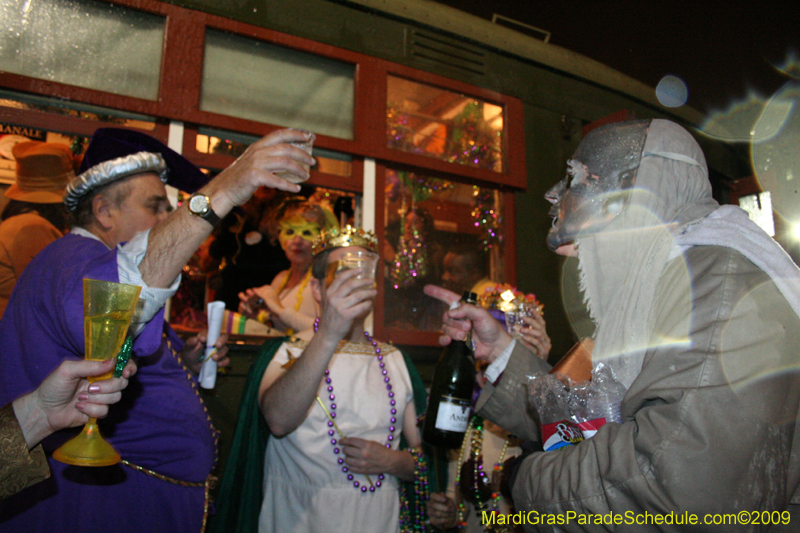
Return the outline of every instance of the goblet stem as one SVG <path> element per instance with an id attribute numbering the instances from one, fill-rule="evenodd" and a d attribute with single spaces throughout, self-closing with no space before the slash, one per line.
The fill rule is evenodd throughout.
<path id="1" fill-rule="evenodd" d="M 96 418 L 90 418 L 83 428 L 80 434 L 63 445 L 53 453 L 53 458 L 63 463 L 80 466 L 110 466 L 118 463 L 121 458 L 114 448 L 103 439 L 100 433 Z"/>
<path id="2" fill-rule="evenodd" d="M 93 432 L 97 432 L 99 431 L 99 427 L 97 425 L 97 418 L 95 417 L 91 417 L 87 422 L 84 427 L 85 431 L 90 434 Z"/>

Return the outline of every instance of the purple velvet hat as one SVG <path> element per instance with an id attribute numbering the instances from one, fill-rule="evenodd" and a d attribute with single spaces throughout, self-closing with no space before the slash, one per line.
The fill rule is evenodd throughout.
<path id="1" fill-rule="evenodd" d="M 211 179 L 184 157 L 168 147 L 160 141 L 139 131 L 119 128 L 101 128 L 94 133 L 84 156 L 78 175 L 68 187 L 64 197 L 65 204 L 72 210 L 76 208 L 81 199 L 97 188 L 138 173 L 156 172 L 167 184 L 191 194 L 206 184 Z"/>

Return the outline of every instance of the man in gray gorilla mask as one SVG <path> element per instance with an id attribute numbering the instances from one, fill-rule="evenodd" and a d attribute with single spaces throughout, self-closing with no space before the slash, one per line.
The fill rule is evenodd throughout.
<path id="1" fill-rule="evenodd" d="M 516 509 L 528 514 L 527 530 L 553 530 L 552 522 L 531 523 L 543 513 L 559 515 L 558 529 L 569 531 L 692 531 L 712 528 L 714 514 L 773 512 L 772 528 L 762 522 L 735 522 L 735 530 L 758 531 L 797 528 L 800 478 L 800 371 L 800 272 L 786 253 L 736 206 L 720 206 L 713 200 L 704 155 L 690 133 L 668 120 L 615 123 L 589 132 L 568 164 L 570 175 L 547 193 L 555 220 L 546 242 L 559 254 L 578 256 L 582 292 L 596 327 L 593 363 L 606 362 L 628 390 L 622 404 L 624 423 L 607 423 L 589 440 L 556 451 L 532 453 L 516 463 L 512 489 Z M 446 313 L 443 342 L 463 338 L 471 325 L 478 358 L 489 361 L 488 381 L 477 403 L 478 413 L 519 436 L 535 441 L 540 437 L 537 413 L 528 408 L 525 377 L 550 368 L 515 341 L 481 308 L 463 305 Z M 431 285 L 425 292 L 448 302 L 457 297 Z M 616 526 L 598 525 L 589 515 L 613 516 Z"/>

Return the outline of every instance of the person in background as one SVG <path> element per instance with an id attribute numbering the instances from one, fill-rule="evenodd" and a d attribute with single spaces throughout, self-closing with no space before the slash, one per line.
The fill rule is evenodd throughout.
<path id="1" fill-rule="evenodd" d="M 210 180 L 195 166 L 157 140 L 135 130 L 107 128 L 95 132 L 83 160 L 82 173 L 68 185 L 63 201 L 74 213 L 76 225 L 69 234 L 51 244 L 32 261 L 19 280 L 0 325 L 0 406 L 35 388 L 65 359 L 80 359 L 84 353 L 82 279 L 88 278 L 142 286 L 141 307 L 131 325 L 139 370 L 120 401 L 101 425 L 106 437 L 124 459 L 120 464 L 104 468 L 75 468 L 56 462 L 49 455 L 72 434 L 62 430 L 42 441 L 53 476 L 0 503 L 0 532 L 52 530 L 54 521 L 61 530 L 93 533 L 202 531 L 207 516 L 209 491 L 216 454 L 216 432 L 196 387 L 205 342 L 203 335 L 182 342 L 163 319 L 164 303 L 177 287 L 183 266 L 212 231 L 221 217 L 248 200 L 260 185 L 297 193 L 299 186 L 278 177 L 275 172 L 287 171 L 307 180 L 310 174 L 302 165 L 313 165 L 313 157 L 289 143 L 306 140 L 309 134 L 296 130 L 278 130 L 253 143 L 235 163 Z M 195 193 L 177 209 L 171 210 L 164 183 L 167 179 L 181 190 Z M 225 336 L 220 337 L 214 359 L 227 364 Z"/>
<path id="2" fill-rule="evenodd" d="M 279 244 L 270 236 L 270 227 L 274 225 L 275 214 L 284 196 L 274 189 L 260 188 L 250 201 L 228 215 L 222 222 L 208 248 L 208 256 L 219 264 L 219 274 L 211 278 L 208 285 L 216 291 L 214 299 L 224 301 L 228 310 L 237 311 L 240 303 L 239 294 L 253 287 L 259 287 L 271 283 L 279 273 L 289 268 L 290 264 Z"/>
<path id="3" fill-rule="evenodd" d="M 277 218 L 277 228 L 273 229 L 287 258 L 290 262 L 290 268 L 279 273 L 270 285 L 251 288 L 240 294 L 240 313 L 263 321 L 269 320 L 275 329 L 291 334 L 311 328 L 317 313 L 311 287 L 312 243 L 322 230 L 335 225 L 333 214 L 327 215 L 324 208 L 310 202 L 302 196 L 286 198 L 278 209 Z M 254 306 L 252 300 L 255 296 L 263 301 L 261 308 Z M 267 316 L 259 316 L 264 306 L 267 311 Z"/>
<path id="4" fill-rule="evenodd" d="M 442 276 L 442 283 L 445 288 L 458 294 L 469 291 L 481 296 L 487 288 L 497 284 L 488 278 L 488 270 L 485 256 L 476 245 L 471 245 L 467 243 L 459 243 L 453 247 L 445 254 L 443 262 L 444 266 L 444 272 Z"/>
<path id="5" fill-rule="evenodd" d="M 656 119 L 610 124 L 590 131 L 568 163 L 568 176 L 547 193 L 556 217 L 547 238 L 548 247 L 562 255 L 578 255 L 583 290 L 596 328 L 591 363 L 607 365 L 628 391 L 621 403 L 622 423 L 605 423 L 590 439 L 552 451 L 530 453 L 511 467 L 511 488 L 516 509 L 531 516 L 558 516 L 558 528 L 570 532 L 605 530 L 596 517 L 628 517 L 635 521 L 615 526 L 618 531 L 709 531 L 714 517 L 744 517 L 728 529 L 739 531 L 795 531 L 800 517 L 800 351 L 800 271 L 784 250 L 735 205 L 719 206 L 712 196 L 704 154 L 690 133 L 671 121 Z M 476 406 L 477 412 L 525 439 L 535 440 L 541 435 L 536 413 L 530 410 L 524 376 L 548 371 L 551 367 L 512 339 L 484 309 L 464 304 L 446 313 L 442 342 L 463 338 L 471 327 L 476 357 L 489 363 L 486 384 Z M 429 285 L 428 294 L 450 302 L 459 295 Z M 748 518 L 766 513 L 773 517 L 768 525 Z M 540 529 L 528 521 L 526 531 Z M 576 519 L 565 522 L 570 511 Z"/>
<path id="6" fill-rule="evenodd" d="M 4 192 L 9 201 L 0 215 L 0 319 L 2 317 L 13 289 L 19 277 L 30 261 L 49 244 L 61 236 L 68 228 L 68 213 L 62 202 L 63 191 L 74 176 L 73 155 L 68 146 L 64 144 L 31 141 L 18 143 L 11 149 L 16 162 L 16 181 Z"/>
<path id="7" fill-rule="evenodd" d="M 88 378 L 105 375 L 114 369 L 116 359 L 112 358 L 105 361 L 63 361 L 40 385 L 36 390 L 22 396 L 0 409 L 0 440 L 3 444 L 0 465 L 0 496 L 1 500 L 49 477 L 50 472 L 44 452 L 40 444 L 42 439 L 61 429 L 84 425 L 90 417 L 103 418 L 108 414 L 109 405 L 118 402 L 122 396 L 121 392 L 136 371 L 136 365 L 133 359 L 129 360 L 120 378 L 106 379 L 89 384 Z"/>
<path id="8" fill-rule="evenodd" d="M 411 361 L 395 348 L 373 339 L 364 330 L 364 320 L 373 308 L 376 291 L 373 278 L 360 278 L 360 268 L 336 272 L 339 260 L 349 251 L 377 251 L 377 239 L 371 234 L 349 226 L 323 233 L 315 240 L 311 287 L 322 312 L 313 329 L 298 333 L 297 337 L 269 340 L 251 369 L 239 413 L 232 451 L 221 486 L 218 513 L 212 524 L 212 532 L 308 532 L 377 532 L 419 531 L 423 524 L 428 479 L 433 470 L 423 449 L 416 414 L 424 412 L 426 391 Z"/>

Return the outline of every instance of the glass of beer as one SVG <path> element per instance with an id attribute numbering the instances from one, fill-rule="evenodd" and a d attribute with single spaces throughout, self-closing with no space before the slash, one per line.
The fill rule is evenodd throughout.
<path id="1" fill-rule="evenodd" d="M 116 356 L 123 344 L 136 307 L 141 287 L 132 285 L 88 279 L 83 279 L 84 309 L 85 360 L 106 360 Z M 119 455 L 109 443 L 104 440 L 99 431 L 96 418 L 90 418 L 79 435 L 67 442 L 54 452 L 53 458 L 67 464 L 82 466 L 108 466 L 118 463 L 121 459 Z M 112 371 L 106 375 L 89 378 L 90 382 L 111 378 Z"/>

